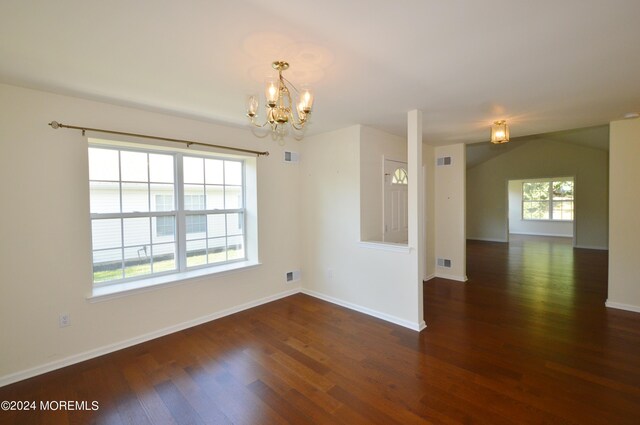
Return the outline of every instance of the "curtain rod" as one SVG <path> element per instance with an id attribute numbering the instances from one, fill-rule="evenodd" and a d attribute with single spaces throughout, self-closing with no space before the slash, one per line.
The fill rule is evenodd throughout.
<path id="1" fill-rule="evenodd" d="M 129 136 L 173 142 L 186 144 L 188 148 L 192 145 L 204 146 L 218 148 L 246 153 L 250 153 L 259 156 L 269 156 L 269 151 L 263 151 L 263 152 L 239 148 L 204 143 L 193 141 L 178 139 L 154 136 L 125 132 L 77 126 L 67 125 L 54 121 L 48 123 L 53 129 L 64 128 L 81 130 L 84 136 L 86 131 Z"/>

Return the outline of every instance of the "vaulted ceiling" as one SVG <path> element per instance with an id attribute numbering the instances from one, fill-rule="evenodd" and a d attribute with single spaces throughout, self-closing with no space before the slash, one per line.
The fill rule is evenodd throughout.
<path id="1" fill-rule="evenodd" d="M 14 84 L 235 125 L 243 125 L 245 95 L 260 92 L 272 60 L 283 59 L 292 63 L 285 76 L 294 82 L 311 84 L 317 95 L 309 135 L 360 123 L 399 135 L 406 134 L 406 111 L 417 108 L 424 111 L 424 138 L 430 144 L 487 141 L 489 124 L 495 119 L 508 118 L 513 137 L 605 124 L 627 112 L 640 110 L 639 0 L 545 0 L 522 2 L 507 0 L 430 0 L 288 1 L 60 0 L 1 1 L 0 6 L 0 82 Z"/>
<path id="2" fill-rule="evenodd" d="M 512 138 L 510 142 L 502 144 L 480 143 L 467 144 L 466 149 L 466 165 L 468 169 L 476 166 L 495 157 L 512 151 L 528 143 L 543 140 L 555 142 L 573 144 L 585 147 L 607 151 L 609 150 L 609 125 L 601 125 L 592 127 L 569 130 Z"/>

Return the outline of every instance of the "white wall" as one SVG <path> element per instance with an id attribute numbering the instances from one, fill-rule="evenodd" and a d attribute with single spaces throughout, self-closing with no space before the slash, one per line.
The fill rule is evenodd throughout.
<path id="1" fill-rule="evenodd" d="M 297 165 L 282 163 L 283 148 L 273 141 L 255 138 L 248 129 L 240 129 L 129 108 L 4 85 L 0 85 L 0 197 L 3 207 L 0 229 L 2 240 L 0 247 L 0 331 L 2 346 L 0 353 L 0 385 L 46 369 L 46 365 L 95 353 L 176 329 L 183 324 L 192 324 L 203 318 L 210 318 L 234 308 L 299 290 L 300 282 L 293 285 L 285 283 L 285 273 L 302 266 L 300 227 L 300 171 Z M 262 265 L 256 268 L 222 276 L 197 278 L 182 284 L 91 304 L 85 298 L 91 291 L 91 246 L 87 157 L 87 142 L 79 131 L 62 129 L 54 130 L 47 125 L 52 119 L 68 124 L 166 136 L 259 150 L 270 150 L 271 156 L 257 159 L 260 258 Z M 70 313 L 71 327 L 58 328 L 58 314 Z"/>
<path id="2" fill-rule="evenodd" d="M 631 120 L 615 121 L 610 123 L 610 160 L 609 203 L 610 207 L 609 226 L 609 278 L 607 306 L 640 312 L 640 227 L 638 223 L 638 211 L 640 211 L 640 192 L 637 187 L 640 177 L 640 169 L 637 162 L 640 157 L 640 118 Z"/>
<path id="3" fill-rule="evenodd" d="M 383 158 L 407 162 L 407 140 L 369 127 L 361 126 L 360 172 L 361 240 L 366 241 L 383 241 L 383 189 Z"/>
<path id="4" fill-rule="evenodd" d="M 554 141 L 541 138 L 533 140 L 467 170 L 467 238 L 472 239 L 499 241 L 507 241 L 507 220 L 508 210 L 506 189 L 508 180 L 565 176 L 575 178 L 575 235 L 574 240 L 577 247 L 585 248 L 606 249 L 608 244 L 608 152 L 603 150 Z"/>
<path id="5" fill-rule="evenodd" d="M 306 138 L 303 143 L 302 167 L 303 213 L 304 269 L 305 273 L 304 290 L 312 294 L 368 313 L 414 329 L 422 327 L 423 319 L 418 308 L 418 282 L 413 280 L 413 272 L 418 261 L 416 252 L 408 249 L 389 251 L 382 246 L 360 242 L 360 168 L 361 126 L 353 126 L 348 128 Z"/>
<path id="6" fill-rule="evenodd" d="M 435 195 L 434 199 L 435 211 L 435 258 L 451 259 L 451 268 L 436 266 L 436 276 L 461 281 L 466 281 L 466 264 L 465 191 L 466 149 L 464 144 L 453 145 L 436 147 L 434 152 L 435 158 L 452 157 L 451 165 L 435 167 Z"/>
<path id="7" fill-rule="evenodd" d="M 537 220 L 523 220 L 522 207 L 522 186 L 525 181 L 536 181 L 536 179 L 531 179 L 527 180 L 511 180 L 508 182 L 509 210 L 509 233 L 514 234 L 567 237 L 573 237 L 573 222 L 565 221 Z"/>

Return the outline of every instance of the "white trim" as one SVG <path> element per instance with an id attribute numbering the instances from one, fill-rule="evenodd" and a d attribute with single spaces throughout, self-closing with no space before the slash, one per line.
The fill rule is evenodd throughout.
<path id="1" fill-rule="evenodd" d="M 527 232 L 510 232 L 510 234 L 517 235 L 535 236 L 556 237 L 569 238 L 573 238 L 573 235 L 547 233 Z"/>
<path id="2" fill-rule="evenodd" d="M 406 244 L 393 243 L 389 242 L 378 242 L 364 241 L 360 241 L 359 246 L 364 248 L 396 252 L 409 253 L 413 249 Z"/>
<path id="3" fill-rule="evenodd" d="M 247 261 L 229 263 L 218 266 L 197 269 L 179 273 L 175 273 L 139 280 L 93 287 L 91 294 L 86 297 L 87 301 L 92 303 L 104 301 L 140 293 L 146 292 L 190 282 L 198 278 L 208 276 L 217 277 L 234 273 L 257 267 L 262 263 Z"/>
<path id="4" fill-rule="evenodd" d="M 610 249 L 606 246 L 600 246 L 582 245 L 576 245 L 573 247 L 578 248 L 584 249 L 603 250 L 607 250 Z"/>
<path id="5" fill-rule="evenodd" d="M 436 277 L 436 273 L 434 272 L 429 275 L 425 277 L 424 276 L 423 282 L 426 282 Z"/>
<path id="6" fill-rule="evenodd" d="M 303 293 L 316 298 L 393 323 L 418 332 L 424 330 L 427 326 L 424 319 L 417 323 L 409 321 L 352 303 L 347 302 L 310 290 L 302 288 L 295 288 L 222 310 L 214 313 L 154 331 L 135 337 L 87 351 L 0 377 L 0 387 L 4 386 L 94 358 L 120 350 L 154 339 L 215 320 L 233 314 L 299 293 Z"/>
<path id="7" fill-rule="evenodd" d="M 468 280 L 467 276 L 449 275 L 451 274 L 441 273 L 436 271 L 435 277 L 451 280 L 459 281 L 461 282 L 465 282 Z"/>
<path id="8" fill-rule="evenodd" d="M 418 332 L 426 328 L 426 324 L 423 320 L 417 323 L 384 313 L 356 304 L 341 300 L 309 289 L 301 288 L 300 292 L 313 297 L 365 314 L 374 317 L 387 321 Z"/>
<path id="9" fill-rule="evenodd" d="M 497 242 L 506 243 L 509 241 L 506 239 L 497 239 L 493 238 L 473 237 L 468 237 L 465 239 L 469 240 L 473 240 L 491 242 Z"/>
<path id="10" fill-rule="evenodd" d="M 614 302 L 608 300 L 604 303 L 607 308 L 611 308 L 623 310 L 640 313 L 640 306 L 637 306 L 625 304 Z"/>
<path id="11" fill-rule="evenodd" d="M 301 291 L 299 287 L 242 304 L 194 319 L 151 332 L 132 338 L 73 355 L 48 363 L 0 377 L 0 387 L 39 375 L 77 363 L 110 353 L 119 350 L 170 334 L 205 323 L 242 311 L 283 298 L 293 295 Z"/>

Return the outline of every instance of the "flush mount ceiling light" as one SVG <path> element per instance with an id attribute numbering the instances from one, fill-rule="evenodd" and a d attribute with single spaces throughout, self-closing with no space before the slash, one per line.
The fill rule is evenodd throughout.
<path id="1" fill-rule="evenodd" d="M 509 128 L 505 120 L 500 120 L 494 122 L 491 127 L 491 143 L 496 144 L 500 144 L 504 143 L 509 142 Z"/>
<path id="2" fill-rule="evenodd" d="M 253 95 L 248 98 L 247 115 L 250 119 L 251 124 L 257 127 L 263 127 L 269 124 L 274 135 L 281 137 L 288 133 L 289 126 L 298 131 L 302 130 L 309 119 L 314 99 L 312 91 L 306 87 L 301 87 L 299 91 L 290 81 L 283 77 L 282 73 L 290 67 L 286 61 L 274 61 L 271 66 L 278 71 L 278 77 L 267 80 L 265 89 L 266 103 L 266 121 L 261 124 L 256 122 L 259 105 L 258 96 Z M 292 96 L 291 88 L 295 92 Z"/>

